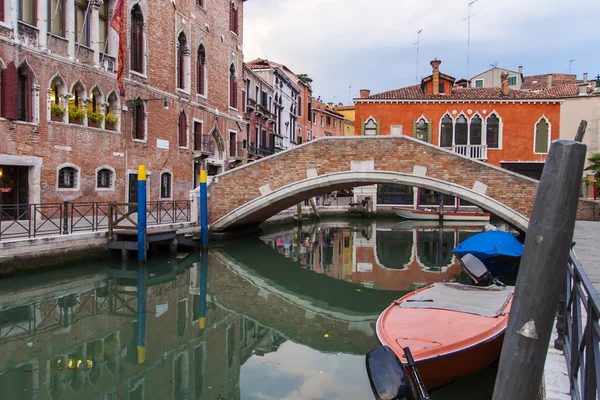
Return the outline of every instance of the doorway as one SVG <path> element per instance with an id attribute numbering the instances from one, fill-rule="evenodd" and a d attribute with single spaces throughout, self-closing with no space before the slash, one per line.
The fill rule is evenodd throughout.
<path id="1" fill-rule="evenodd" d="M 29 183 L 29 168 L 25 166 L 0 165 L 0 206 L 2 206 L 2 211 L 0 218 L 5 219 L 12 219 L 17 218 L 24 219 L 28 219 Z"/>

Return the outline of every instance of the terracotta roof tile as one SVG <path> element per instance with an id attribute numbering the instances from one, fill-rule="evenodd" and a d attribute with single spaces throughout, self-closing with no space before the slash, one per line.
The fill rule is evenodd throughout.
<path id="1" fill-rule="evenodd" d="M 552 76 L 552 86 L 558 86 L 568 84 L 576 83 L 576 75 L 572 74 L 556 73 L 549 74 L 544 74 L 538 75 L 524 76 L 523 81 L 522 90 L 542 90 L 547 88 L 548 84 L 548 76 Z"/>
<path id="2" fill-rule="evenodd" d="M 378 100 L 408 100 L 412 99 L 417 100 L 439 100 L 446 99 L 469 100 L 515 99 L 546 99 L 567 97 L 577 95 L 578 90 L 577 85 L 573 84 L 554 86 L 550 89 L 540 91 L 510 90 L 508 96 L 503 96 L 500 88 L 489 87 L 487 88 L 473 88 L 453 87 L 450 95 L 441 95 L 435 96 L 431 94 L 425 94 L 422 90 L 420 85 L 414 85 L 369 96 L 367 99 Z"/>

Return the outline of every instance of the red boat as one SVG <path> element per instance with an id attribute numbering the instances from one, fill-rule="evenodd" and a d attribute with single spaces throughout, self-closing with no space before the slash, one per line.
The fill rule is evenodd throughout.
<path id="1" fill-rule="evenodd" d="M 383 312 L 378 319 L 376 327 L 378 338 L 382 345 L 388 346 L 406 366 L 407 362 L 403 348 L 410 348 L 419 373 L 428 391 L 445 385 L 459 378 L 482 370 L 499 358 L 513 296 L 514 287 L 491 286 L 482 287 L 450 283 L 436 283 L 410 293 L 396 301 Z"/>

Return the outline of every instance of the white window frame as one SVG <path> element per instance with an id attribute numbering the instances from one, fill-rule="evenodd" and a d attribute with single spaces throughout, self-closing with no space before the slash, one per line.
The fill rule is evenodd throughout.
<path id="1" fill-rule="evenodd" d="M 534 126 L 533 145 L 533 153 L 535 154 L 546 155 L 548 154 L 551 143 L 552 131 L 552 126 L 549 119 L 544 115 L 543 115 L 535 122 Z M 535 143 L 536 145 L 537 131 L 537 126 L 540 121 L 545 120 L 548 125 L 548 147 L 546 152 L 536 152 Z"/>
<path id="2" fill-rule="evenodd" d="M 451 111 L 447 109 L 447 111 L 443 113 L 439 120 L 439 125 L 438 123 L 439 128 L 438 137 L 438 147 L 444 148 L 448 148 L 446 147 L 441 147 L 442 127 L 442 121 L 447 114 L 450 118 L 452 122 L 452 142 L 451 147 L 454 147 L 455 119 L 452 115 Z"/>
<path id="3" fill-rule="evenodd" d="M 116 173 L 114 168 L 110 166 L 106 165 L 104 165 L 97 168 L 96 167 L 95 174 L 95 190 L 100 192 L 113 191 L 115 190 L 116 184 Z M 111 174 L 110 185 L 108 188 L 102 188 L 98 187 L 98 174 L 101 170 L 105 170 L 104 169 L 111 171 L 112 175 Z"/>
<path id="4" fill-rule="evenodd" d="M 512 75 L 507 78 L 509 83 L 509 86 L 517 86 L 518 84 L 518 76 L 516 75 Z M 515 84 L 513 85 L 510 84 L 510 79 L 513 78 L 515 79 Z"/>
<path id="5" fill-rule="evenodd" d="M 478 88 L 477 83 L 479 81 L 483 82 L 481 87 L 485 87 L 485 80 L 482 78 L 477 78 L 479 79 L 475 79 L 475 83 L 473 87 Z"/>
<path id="6" fill-rule="evenodd" d="M 72 192 L 80 190 L 81 174 L 81 168 L 74 164 L 70 163 L 64 163 L 56 166 L 56 180 L 55 184 L 57 192 Z M 75 186 L 72 188 L 59 188 L 60 170 L 68 167 L 76 169 Z"/>
<path id="7" fill-rule="evenodd" d="M 159 199 L 160 201 L 167 200 L 172 200 L 173 198 L 173 192 L 174 176 L 172 171 L 167 169 L 160 171 L 159 184 Z M 162 176 L 167 173 L 170 174 L 170 180 L 169 197 L 163 197 L 162 194 Z"/>
<path id="8" fill-rule="evenodd" d="M 365 122 L 364 135 L 367 136 L 377 136 L 377 121 L 374 117 L 370 116 Z M 368 121 L 372 121 L 375 125 L 375 132 L 371 135 L 372 134 L 367 134 L 367 124 L 370 122 Z"/>
<path id="9" fill-rule="evenodd" d="M 487 138 L 487 122 L 488 118 L 494 115 L 498 118 L 499 122 L 498 144 L 498 148 L 491 148 L 488 146 L 487 149 L 489 151 L 493 151 L 502 150 L 503 134 L 503 120 L 499 113 L 495 110 L 492 110 L 483 121 L 483 125 L 485 140 L 486 146 L 488 145 Z"/>
<path id="10" fill-rule="evenodd" d="M 187 56 L 184 49 L 183 59 L 184 58 L 183 72 L 184 76 L 184 87 L 182 88 L 178 87 L 179 73 L 179 60 L 177 59 L 175 65 L 176 65 L 175 84 L 177 91 L 185 94 L 190 96 L 191 88 L 191 59 L 190 40 L 188 36 L 184 30 L 182 30 L 176 35 L 175 46 L 175 53 L 177 58 L 177 53 L 179 44 L 179 36 L 183 34 L 185 39 L 186 44 L 186 48 L 189 50 Z"/>

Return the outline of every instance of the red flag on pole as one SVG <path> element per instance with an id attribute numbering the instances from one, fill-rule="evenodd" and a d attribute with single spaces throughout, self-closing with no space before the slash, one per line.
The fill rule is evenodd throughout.
<path id="1" fill-rule="evenodd" d="M 126 47 L 126 34 L 124 14 L 125 0 L 118 0 L 110 25 L 119 35 L 118 64 L 118 69 L 117 76 L 120 95 L 125 97 L 125 93 L 123 81 L 124 64 Z"/>

